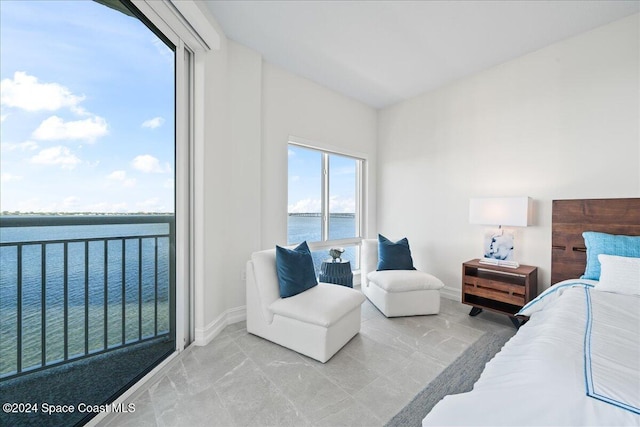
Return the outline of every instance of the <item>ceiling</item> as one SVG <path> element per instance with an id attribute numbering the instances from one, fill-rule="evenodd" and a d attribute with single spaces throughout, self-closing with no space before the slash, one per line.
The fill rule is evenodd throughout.
<path id="1" fill-rule="evenodd" d="M 620 1 L 547 1 L 543 0 L 497 1 L 231 1 L 204 0 L 228 38 L 260 52 L 267 61 L 376 108 L 385 107 L 565 39 L 640 11 L 640 0 Z"/>

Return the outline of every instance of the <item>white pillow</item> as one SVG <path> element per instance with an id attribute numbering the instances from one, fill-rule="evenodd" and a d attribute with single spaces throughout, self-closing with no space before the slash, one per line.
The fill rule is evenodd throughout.
<path id="1" fill-rule="evenodd" d="M 628 295 L 640 295 L 640 258 L 625 257 L 603 254 L 599 254 L 598 259 L 601 264 L 601 271 L 600 280 L 595 289 L 599 291 L 612 292 Z"/>

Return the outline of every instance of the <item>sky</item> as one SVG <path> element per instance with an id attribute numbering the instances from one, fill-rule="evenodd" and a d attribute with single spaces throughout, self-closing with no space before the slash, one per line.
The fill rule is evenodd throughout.
<path id="1" fill-rule="evenodd" d="M 288 192 L 288 213 L 321 213 L 322 163 L 321 152 L 289 144 L 288 157 L 288 169 L 289 173 Z M 356 159 L 332 154 L 329 157 L 329 208 L 331 213 L 355 213 L 356 188 Z"/>
<path id="2" fill-rule="evenodd" d="M 28 1 L 0 0 L 0 211 L 41 212 L 174 212 L 174 52 L 138 20 L 89 0 L 53 1 Z"/>

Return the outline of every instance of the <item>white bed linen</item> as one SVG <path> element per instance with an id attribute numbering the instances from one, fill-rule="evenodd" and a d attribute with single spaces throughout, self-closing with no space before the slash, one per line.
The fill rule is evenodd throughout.
<path id="1" fill-rule="evenodd" d="M 564 282 L 558 293 L 553 291 L 529 307 L 531 318 L 488 364 L 471 392 L 444 397 L 423 420 L 423 426 L 466 425 L 516 426 L 523 425 L 569 425 L 640 426 L 640 416 L 636 413 L 640 396 L 640 297 L 603 292 L 585 286 L 571 287 L 571 282 Z M 594 379 L 591 394 L 600 398 L 588 397 L 587 378 Z"/>

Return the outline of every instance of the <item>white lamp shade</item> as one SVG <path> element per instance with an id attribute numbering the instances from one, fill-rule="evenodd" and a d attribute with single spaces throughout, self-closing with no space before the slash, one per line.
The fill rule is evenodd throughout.
<path id="1" fill-rule="evenodd" d="M 508 197 L 504 198 L 470 198 L 469 223 L 476 224 L 506 226 L 520 226 L 525 227 L 531 224 L 531 199 L 528 197 Z"/>

